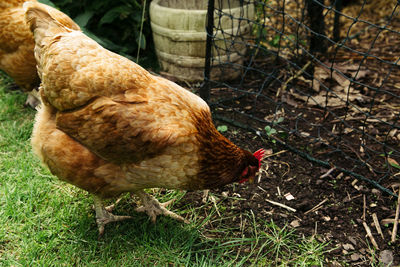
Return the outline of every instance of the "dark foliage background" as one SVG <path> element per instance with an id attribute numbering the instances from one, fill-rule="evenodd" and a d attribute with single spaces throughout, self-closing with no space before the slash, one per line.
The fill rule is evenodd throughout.
<path id="1" fill-rule="evenodd" d="M 56 7 L 71 17 L 83 30 L 87 35 L 108 49 L 127 57 L 137 62 L 138 54 L 138 50 L 140 47 L 139 63 L 145 67 L 157 68 L 157 60 L 154 51 L 152 39 L 148 9 L 150 0 L 104 0 L 100 1 L 84 0 L 77 1 L 73 0 L 40 0 L 40 2 Z M 143 18 L 143 27 L 141 32 L 141 30 L 142 16 Z M 143 15 L 143 8 L 145 9 Z"/>

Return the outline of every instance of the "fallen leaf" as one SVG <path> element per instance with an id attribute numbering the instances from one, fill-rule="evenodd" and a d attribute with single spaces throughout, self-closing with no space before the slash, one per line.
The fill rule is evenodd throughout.
<path id="1" fill-rule="evenodd" d="M 301 226 L 300 225 L 300 224 L 299 220 L 295 220 L 291 222 L 290 225 L 294 228 Z"/>
<path id="2" fill-rule="evenodd" d="M 400 166 L 398 162 L 392 158 L 388 157 L 388 163 L 393 167 L 400 169 Z"/>

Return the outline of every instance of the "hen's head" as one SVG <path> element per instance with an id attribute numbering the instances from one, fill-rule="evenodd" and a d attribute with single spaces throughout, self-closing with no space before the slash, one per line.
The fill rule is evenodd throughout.
<path id="1" fill-rule="evenodd" d="M 240 177 L 239 183 L 243 183 L 247 181 L 253 182 L 256 174 L 261 166 L 261 162 L 263 158 L 265 153 L 265 149 L 259 149 L 251 156 L 253 157 L 249 157 L 247 166 L 245 165 Z"/>

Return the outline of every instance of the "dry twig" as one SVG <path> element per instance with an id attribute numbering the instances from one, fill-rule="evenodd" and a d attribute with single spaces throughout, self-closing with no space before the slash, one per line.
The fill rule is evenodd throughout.
<path id="1" fill-rule="evenodd" d="M 395 242 L 396 241 L 396 237 L 398 228 L 399 221 L 400 207 L 400 198 L 398 198 L 396 211 L 394 224 L 391 238 L 391 242 Z M 399 191 L 400 193 L 400 190 Z"/>
<path id="2" fill-rule="evenodd" d="M 386 224 L 390 224 L 395 222 L 395 219 L 393 218 L 385 218 L 387 219 L 382 219 L 381 222 L 381 224 L 386 225 Z M 400 223 L 400 220 L 397 220 L 398 223 Z"/>
<path id="3" fill-rule="evenodd" d="M 330 175 L 332 172 L 333 171 L 337 168 L 335 167 L 332 168 L 327 171 L 327 172 L 320 176 L 320 178 L 324 178 Z"/>
<path id="4" fill-rule="evenodd" d="M 288 83 L 292 81 L 294 79 L 298 78 L 308 67 L 311 63 L 311 60 L 304 65 L 302 69 L 298 70 L 296 73 L 283 83 L 281 87 L 277 90 L 276 97 L 278 97 L 281 91 L 284 92 L 286 90 Z"/>
<path id="5" fill-rule="evenodd" d="M 369 227 L 366 223 L 367 222 L 363 221 L 363 225 L 367 233 L 367 236 L 370 238 L 371 242 L 377 250 L 379 250 L 378 243 L 377 245 L 376 241 L 373 236 Z"/>
<path id="6" fill-rule="evenodd" d="M 204 204 L 206 204 L 209 194 L 209 191 L 211 191 L 207 189 L 203 191 L 202 202 Z"/>
<path id="7" fill-rule="evenodd" d="M 322 203 L 323 204 L 329 199 L 325 199 L 319 203 L 311 209 L 305 212 L 304 214 L 308 214 L 309 213 L 317 210 L 321 208 L 322 207 Z"/>
<path id="8" fill-rule="evenodd" d="M 262 160 L 263 160 L 267 158 L 281 154 L 286 152 L 289 150 L 284 150 L 271 154 L 265 155 Z"/>
<path id="9" fill-rule="evenodd" d="M 314 239 L 314 238 L 317 234 L 318 226 L 318 221 L 315 221 L 314 233 L 313 234 L 311 238 Z"/>
<path id="10" fill-rule="evenodd" d="M 219 216 L 220 218 L 221 216 L 221 215 L 217 206 L 216 200 L 214 196 L 210 195 L 209 197 L 213 204 L 215 208 L 217 213 Z"/>
<path id="11" fill-rule="evenodd" d="M 376 213 L 373 213 L 372 216 L 375 226 L 375 227 L 377 231 L 381 236 L 384 241 L 384 236 L 381 228 L 380 225 L 378 218 Z"/>
<path id="12" fill-rule="evenodd" d="M 366 220 L 366 196 L 367 195 L 363 194 L 363 214 L 361 219 L 364 221 Z"/>
<path id="13" fill-rule="evenodd" d="M 290 207 L 284 204 L 279 203 L 268 199 L 266 199 L 266 201 L 272 204 L 286 209 L 293 212 L 296 212 L 296 209 Z"/>
<path id="14" fill-rule="evenodd" d="M 257 186 L 260 190 L 266 193 L 268 193 L 266 190 L 259 186 Z"/>

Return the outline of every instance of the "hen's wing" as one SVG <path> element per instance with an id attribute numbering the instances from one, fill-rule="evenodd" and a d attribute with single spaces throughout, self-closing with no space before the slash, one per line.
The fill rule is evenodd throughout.
<path id="1" fill-rule="evenodd" d="M 137 162 L 153 156 L 160 153 L 168 146 L 175 144 L 179 141 L 184 141 L 184 137 L 195 131 L 192 127 L 186 127 L 176 119 L 178 116 L 182 120 L 188 119 L 179 114 L 175 114 L 175 118 L 164 118 L 160 113 L 159 117 L 147 99 L 143 99 L 120 101 L 115 101 L 106 97 L 100 97 L 78 110 L 69 112 L 59 112 L 57 115 L 57 127 L 84 145 L 102 158 L 118 163 L 127 162 Z"/>

